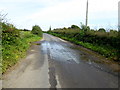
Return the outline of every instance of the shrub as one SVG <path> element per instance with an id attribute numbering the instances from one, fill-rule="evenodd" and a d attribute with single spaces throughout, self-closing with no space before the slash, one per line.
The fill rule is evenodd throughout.
<path id="1" fill-rule="evenodd" d="M 104 28 L 101 28 L 97 31 L 103 32 L 107 32 L 106 31 Z"/>
<path id="2" fill-rule="evenodd" d="M 90 27 L 82 24 L 81 27 L 82 30 L 85 31 L 89 31 L 90 29 Z"/>
<path id="3" fill-rule="evenodd" d="M 32 32 L 31 30 L 32 33 L 37 35 L 41 37 L 42 37 L 42 29 L 37 25 L 36 25 L 32 27 Z"/>
<path id="4" fill-rule="evenodd" d="M 74 29 L 81 29 L 76 25 L 71 25 L 71 28 Z"/>

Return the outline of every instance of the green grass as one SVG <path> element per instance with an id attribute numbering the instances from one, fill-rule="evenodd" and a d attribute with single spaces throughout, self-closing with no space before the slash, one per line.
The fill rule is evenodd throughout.
<path id="1" fill-rule="evenodd" d="M 2 45 L 2 73 L 6 72 L 7 69 L 15 64 L 22 58 L 26 56 L 26 52 L 29 48 L 31 46 L 31 42 L 37 41 L 41 39 L 42 38 L 38 36 L 33 34 L 29 31 L 20 31 L 20 37 L 15 39 L 15 43 L 12 42 L 8 40 L 9 41 L 4 42 L 4 45 Z"/>

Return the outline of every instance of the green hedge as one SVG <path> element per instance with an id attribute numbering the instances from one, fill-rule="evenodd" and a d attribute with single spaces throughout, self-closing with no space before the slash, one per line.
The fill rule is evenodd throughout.
<path id="1" fill-rule="evenodd" d="M 2 23 L 2 73 L 3 73 L 10 67 L 17 63 L 19 59 L 25 57 L 27 49 L 29 48 L 31 44 L 29 43 L 40 40 L 42 37 L 36 35 L 31 33 L 31 31 L 23 31 L 16 29 L 13 25 Z"/>
<path id="2" fill-rule="evenodd" d="M 120 61 L 119 54 L 119 53 L 120 37 L 118 36 L 119 32 L 116 31 L 112 32 L 106 32 L 96 31 L 90 30 L 86 31 L 79 29 L 80 30 L 70 29 L 57 29 L 53 30 L 51 32 L 47 32 L 47 33 L 57 36 L 66 40 L 68 40 L 76 44 L 78 44 L 90 49 L 95 51 L 103 55 L 104 56 L 113 60 Z"/>

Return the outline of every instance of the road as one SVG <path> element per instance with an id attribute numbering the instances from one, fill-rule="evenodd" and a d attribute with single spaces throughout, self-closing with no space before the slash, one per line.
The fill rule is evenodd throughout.
<path id="1" fill-rule="evenodd" d="M 9 70 L 3 76 L 3 88 L 118 88 L 118 72 L 120 68 L 118 64 L 107 60 L 103 57 L 94 52 L 82 47 L 83 46 L 78 46 L 66 41 L 48 34 L 43 34 L 43 40 L 35 43 L 30 49 L 28 52 L 27 57 L 22 60 L 16 65 Z"/>

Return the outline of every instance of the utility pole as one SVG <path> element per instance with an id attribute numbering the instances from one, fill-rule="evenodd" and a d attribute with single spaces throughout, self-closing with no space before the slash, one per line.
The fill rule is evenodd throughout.
<path id="1" fill-rule="evenodd" d="M 118 31 L 120 31 L 120 0 L 118 3 Z"/>
<path id="2" fill-rule="evenodd" d="M 86 21 L 85 25 L 87 26 L 88 22 L 88 0 L 87 0 L 86 11 Z"/>

